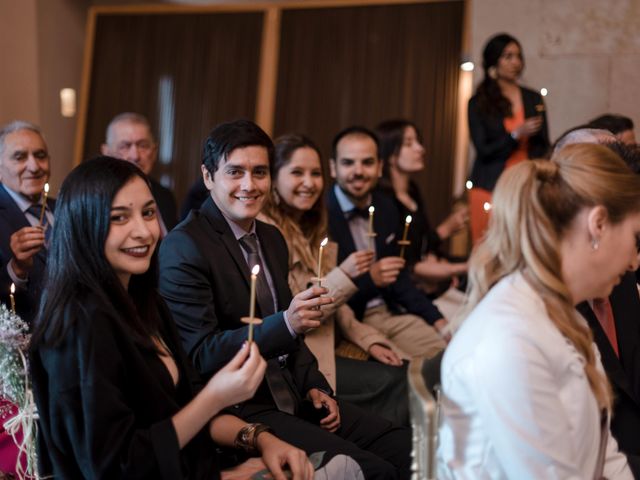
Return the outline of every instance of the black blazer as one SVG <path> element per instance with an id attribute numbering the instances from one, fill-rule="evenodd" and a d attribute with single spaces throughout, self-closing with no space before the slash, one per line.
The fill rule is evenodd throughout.
<path id="1" fill-rule="evenodd" d="M 13 255 L 10 245 L 10 236 L 21 228 L 30 226 L 29 221 L 2 184 L 0 184 L 0 301 L 6 305 L 10 305 L 9 293 L 12 281 L 7 270 L 7 266 Z M 34 257 L 34 265 L 29 274 L 26 289 L 19 289 L 15 294 L 16 311 L 19 316 L 30 324 L 35 316 L 41 294 L 42 283 L 46 264 L 46 249 L 42 248 Z M 53 212 L 55 208 L 55 200 L 50 198 L 47 201 L 48 208 Z"/>
<path id="2" fill-rule="evenodd" d="M 172 192 L 167 188 L 163 186 L 153 178 L 149 177 L 149 182 L 150 180 L 152 194 L 156 202 L 164 223 L 168 231 L 172 230 L 178 222 L 176 201 Z"/>
<path id="3" fill-rule="evenodd" d="M 348 302 L 358 318 L 362 319 L 368 302 L 375 297 L 382 296 L 390 310 L 397 313 L 408 312 L 422 317 L 430 324 L 443 317 L 437 308 L 415 285 L 411 279 L 408 270 L 404 268 L 394 283 L 385 288 L 377 288 L 368 272 L 353 280 L 358 289 Z M 378 258 L 400 255 L 397 242 L 402 234 L 398 230 L 401 225 L 399 215 L 392 198 L 378 189 L 372 193 L 372 204 L 375 208 L 374 227 L 376 233 L 375 244 Z M 334 191 L 333 187 L 328 189 L 327 196 L 327 206 L 329 214 L 329 233 L 333 241 L 338 242 L 338 263 L 342 262 L 345 258 L 356 250 L 355 244 L 350 231 L 348 223 L 341 209 Z"/>
<path id="4" fill-rule="evenodd" d="M 610 300 L 614 315 L 620 358 L 617 357 L 602 327 L 587 302 L 583 302 L 577 307 L 589 324 L 593 333 L 594 340 L 600 352 L 603 365 L 613 388 L 614 396 L 613 414 L 611 424 L 611 430 L 619 445 L 620 450 L 627 455 L 632 470 L 636 478 L 640 478 L 640 302 L 634 273 L 627 273 L 611 293 Z"/>
<path id="5" fill-rule="evenodd" d="M 518 144 L 504 128 L 504 116 L 491 115 L 478 111 L 478 99 L 476 94 L 470 100 L 468 106 L 468 118 L 470 134 L 476 151 L 476 156 L 470 179 L 476 187 L 492 191 L 511 153 L 517 148 Z M 528 139 L 528 148 L 529 158 L 539 158 L 546 155 L 550 146 L 549 140 L 546 110 L 542 113 L 543 123 L 539 132 Z M 520 86 L 526 118 L 541 114 L 536 111 L 536 105 L 545 103 L 539 93 Z"/>
<path id="6" fill-rule="evenodd" d="M 188 217 L 165 237 L 160 248 L 160 274 L 159 289 L 173 315 L 186 351 L 200 373 L 208 378 L 226 364 L 237 352 L 247 338 L 248 326 L 239 319 L 249 314 L 250 272 L 239 244 L 217 206 L 209 196 L 200 210 L 192 210 Z M 330 387 L 318 369 L 317 362 L 300 336 L 293 338 L 285 323 L 283 312 L 290 305 L 291 295 L 288 284 L 288 252 L 285 241 L 277 228 L 256 220 L 256 232 L 262 246 L 265 262 L 275 285 L 279 312 L 263 319 L 263 324 L 254 327 L 254 338 L 264 358 L 269 359 L 288 354 L 287 368 L 282 371 L 300 401 L 312 387 L 330 391 Z M 242 415 L 263 401 L 273 404 L 264 382 L 255 398 L 246 404 Z"/>
<path id="7" fill-rule="evenodd" d="M 179 371 L 179 381 L 176 387 L 169 373 L 156 352 L 141 346 L 134 340 L 125 319 L 118 318 L 112 308 L 102 307 L 94 296 L 83 301 L 77 320 L 69 329 L 62 343 L 56 347 L 38 348 L 32 353 L 31 366 L 35 397 L 40 417 L 39 428 L 39 474 L 62 479 L 187 479 L 202 480 L 219 478 L 215 446 L 206 427 L 181 450 L 171 418 L 194 397 L 197 386 L 197 377 L 183 351 L 175 327 L 165 306 L 161 306 L 162 318 L 160 334 L 172 353 Z"/>

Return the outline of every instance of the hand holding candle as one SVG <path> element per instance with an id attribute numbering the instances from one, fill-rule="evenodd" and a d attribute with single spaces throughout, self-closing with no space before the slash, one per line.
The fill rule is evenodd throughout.
<path id="1" fill-rule="evenodd" d="M 43 223 L 43 222 L 46 209 L 46 205 L 48 196 L 49 188 L 49 184 L 45 183 L 44 187 L 44 191 L 42 203 L 41 212 L 39 222 L 42 227 Z"/>
<path id="2" fill-rule="evenodd" d="M 405 224 L 402 239 L 397 243 L 402 246 L 401 247 L 400 252 L 400 258 L 404 258 L 405 247 L 411 244 L 411 243 L 408 239 L 407 241 L 409 227 L 412 221 L 412 217 L 411 215 L 407 215 L 405 220 Z"/>
<path id="3" fill-rule="evenodd" d="M 15 306 L 15 296 L 14 298 L 15 290 L 15 284 L 13 283 L 11 283 L 10 290 L 10 300 L 11 312 L 15 314 L 16 313 Z"/>

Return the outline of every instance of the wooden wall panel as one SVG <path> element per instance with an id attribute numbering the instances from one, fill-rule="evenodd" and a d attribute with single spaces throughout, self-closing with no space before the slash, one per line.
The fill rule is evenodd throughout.
<path id="1" fill-rule="evenodd" d="M 382 120 L 401 117 L 415 121 L 422 130 L 428 157 L 426 170 L 417 176 L 433 222 L 441 220 L 450 208 L 454 151 L 458 84 L 463 12 L 463 2 L 448 1 L 419 4 L 363 6 L 335 8 L 283 10 L 282 14 L 277 96 L 274 129 L 276 135 L 292 131 L 306 133 L 320 145 L 325 157 L 329 157 L 331 140 L 335 133 L 347 126 L 358 123 L 372 128 Z"/>
<path id="2" fill-rule="evenodd" d="M 141 113 L 149 118 L 155 135 L 163 134 L 171 147 L 169 164 L 157 163 L 154 176 L 167 178 L 180 203 L 190 185 L 200 173 L 201 147 L 203 139 L 213 126 L 222 121 L 237 118 L 254 118 L 255 112 L 263 18 L 263 12 L 217 13 L 196 14 L 98 15 L 97 19 L 83 155 L 84 160 L 96 155 L 103 140 L 108 122 L 116 114 L 127 110 Z M 162 122 L 172 121 L 173 128 L 161 130 Z M 159 98 L 161 90 L 159 86 L 163 80 L 165 86 L 163 103 Z"/>

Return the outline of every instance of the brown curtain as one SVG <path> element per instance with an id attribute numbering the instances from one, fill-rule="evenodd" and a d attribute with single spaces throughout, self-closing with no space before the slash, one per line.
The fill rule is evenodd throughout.
<path id="1" fill-rule="evenodd" d="M 155 135 L 163 137 L 165 164 L 159 159 L 153 174 L 173 189 L 180 205 L 188 188 L 200 174 L 201 146 L 206 135 L 214 125 L 222 121 L 238 118 L 254 119 L 263 17 L 263 12 L 238 13 L 167 14 L 153 15 L 99 15 L 97 19 L 84 151 L 84 159 L 95 156 L 104 140 L 106 126 L 112 117 L 124 111 L 138 112 L 148 117 Z"/>
<path id="2" fill-rule="evenodd" d="M 373 128 L 380 121 L 393 118 L 407 118 L 415 121 L 422 131 L 428 156 L 426 169 L 414 178 L 420 186 L 433 223 L 440 221 L 451 208 L 451 191 L 463 10 L 462 0 L 432 3 L 339 8 L 299 9 L 285 10 L 282 15 L 277 97 L 274 131 L 278 134 L 294 131 L 306 133 L 320 145 L 325 157 L 329 158 L 332 137 L 341 129 L 353 124 L 360 124 Z"/>

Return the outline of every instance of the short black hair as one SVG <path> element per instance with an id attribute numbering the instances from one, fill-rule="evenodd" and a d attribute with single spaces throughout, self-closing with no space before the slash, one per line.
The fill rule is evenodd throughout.
<path id="1" fill-rule="evenodd" d="M 344 137 L 352 135 L 366 136 L 371 138 L 374 142 L 376 146 L 376 154 L 379 158 L 380 143 L 376 133 L 369 129 L 365 127 L 356 125 L 348 127 L 342 130 L 336 134 L 332 142 L 332 159 L 336 160 L 337 154 L 337 145 Z"/>
<path id="2" fill-rule="evenodd" d="M 590 121 L 587 125 L 591 128 L 595 128 L 608 130 L 616 135 L 625 131 L 634 129 L 633 121 L 629 117 L 613 114 L 604 114 Z"/>
<path id="3" fill-rule="evenodd" d="M 616 153 L 627 165 L 635 174 L 640 174 L 640 147 L 637 145 L 628 145 L 618 141 L 609 143 L 604 145 Z"/>
<path id="4" fill-rule="evenodd" d="M 202 157 L 202 163 L 212 176 L 219 167 L 221 161 L 225 161 L 234 150 L 251 146 L 261 146 L 267 149 L 270 169 L 273 167 L 274 146 L 272 141 L 268 134 L 252 121 L 241 119 L 222 123 L 213 128 L 213 129 L 204 141 Z"/>

